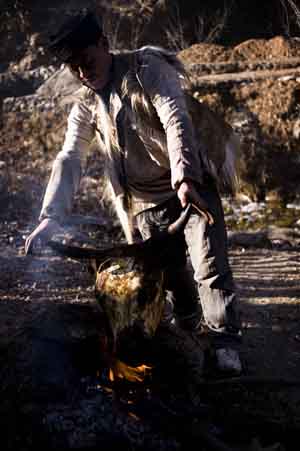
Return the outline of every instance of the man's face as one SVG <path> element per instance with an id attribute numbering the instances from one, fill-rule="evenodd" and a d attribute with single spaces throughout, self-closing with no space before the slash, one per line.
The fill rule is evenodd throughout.
<path id="1" fill-rule="evenodd" d="M 94 90 L 99 90 L 103 89 L 109 80 L 112 57 L 107 48 L 103 43 L 101 39 L 97 45 L 92 45 L 82 50 L 76 54 L 68 64 L 71 70 L 84 85 Z"/>

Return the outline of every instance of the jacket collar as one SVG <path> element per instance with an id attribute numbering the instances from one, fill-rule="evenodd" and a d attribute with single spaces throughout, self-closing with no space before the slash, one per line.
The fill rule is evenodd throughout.
<path id="1" fill-rule="evenodd" d="M 122 96 L 123 98 L 122 86 L 124 79 L 127 75 L 129 71 L 133 69 L 132 64 L 134 60 L 134 52 L 123 52 L 121 53 L 113 54 L 111 78 L 109 85 L 105 88 L 105 92 L 99 94 L 103 102 L 106 103 L 107 109 L 114 123 L 116 123 L 116 119 L 122 107 L 123 101 Z M 106 97 L 107 101 L 104 101 Z"/>
<path id="2" fill-rule="evenodd" d="M 117 93 L 122 97 L 122 86 L 124 79 L 127 75 L 129 71 L 133 69 L 132 65 L 134 61 L 135 57 L 135 52 L 130 52 L 126 52 L 118 53 L 113 55 L 113 86 Z"/>

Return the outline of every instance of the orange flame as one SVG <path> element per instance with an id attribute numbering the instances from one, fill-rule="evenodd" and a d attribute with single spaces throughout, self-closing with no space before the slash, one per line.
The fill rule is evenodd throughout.
<path id="1" fill-rule="evenodd" d="M 118 379 L 125 379 L 131 382 L 143 382 L 145 377 L 148 375 L 152 368 L 152 367 L 143 364 L 139 366 L 135 367 L 130 366 L 119 360 L 116 360 L 112 366 L 109 371 L 109 378 L 112 383 Z"/>

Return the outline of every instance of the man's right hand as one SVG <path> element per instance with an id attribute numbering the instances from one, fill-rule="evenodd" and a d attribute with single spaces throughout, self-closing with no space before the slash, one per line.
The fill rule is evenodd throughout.
<path id="1" fill-rule="evenodd" d="M 214 218 L 210 212 L 209 207 L 206 202 L 197 189 L 193 181 L 183 181 L 180 185 L 177 191 L 177 195 L 180 201 L 182 207 L 185 208 L 188 203 L 193 203 L 192 204 L 196 209 L 202 215 L 206 218 L 207 221 L 211 226 L 214 222 Z"/>
<path id="2" fill-rule="evenodd" d="M 61 228 L 59 224 L 56 220 L 49 218 L 45 218 L 33 231 L 27 238 L 25 242 L 25 254 L 32 254 L 35 246 L 36 246 L 38 241 L 46 243 L 52 238 L 54 234 L 59 232 Z"/>

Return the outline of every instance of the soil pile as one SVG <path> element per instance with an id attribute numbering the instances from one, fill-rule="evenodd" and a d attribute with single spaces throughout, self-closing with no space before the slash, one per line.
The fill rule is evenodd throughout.
<path id="1" fill-rule="evenodd" d="M 207 62 L 211 63 L 228 61 L 237 62 L 244 61 L 250 63 L 256 60 L 263 62 L 267 62 L 269 60 L 289 58 L 300 58 L 300 38 L 293 38 L 287 39 L 281 36 L 277 36 L 270 39 L 251 39 L 243 42 L 235 46 L 231 47 L 215 44 L 210 44 L 206 43 L 200 44 L 195 44 L 186 49 L 182 50 L 179 54 L 180 58 L 187 64 L 197 64 L 203 62 Z"/>
<path id="2" fill-rule="evenodd" d="M 284 203 L 300 195 L 299 177 L 300 127 L 300 40 L 296 38 L 288 40 L 280 36 L 267 40 L 249 40 L 232 48 L 205 44 L 195 45 L 179 53 L 180 59 L 190 68 L 198 100 L 206 102 L 214 109 L 222 112 L 241 137 L 242 141 L 242 191 L 255 200 L 262 200 L 266 198 L 277 198 Z M 215 78 L 211 75 L 214 70 L 219 73 Z M 197 76 L 192 75 L 195 70 Z M 210 73 L 210 77 L 204 76 Z"/>

